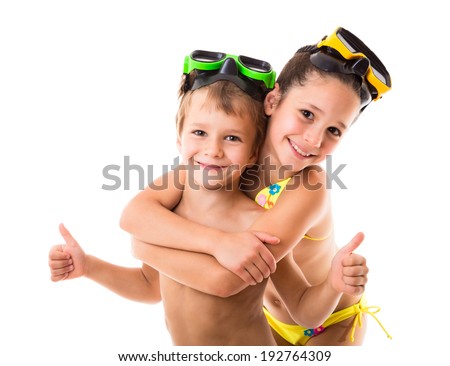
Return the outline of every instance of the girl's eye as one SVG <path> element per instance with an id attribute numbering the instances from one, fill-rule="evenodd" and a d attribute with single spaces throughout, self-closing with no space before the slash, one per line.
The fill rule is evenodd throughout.
<path id="1" fill-rule="evenodd" d="M 308 119 L 312 119 L 311 120 L 314 118 L 314 114 L 311 112 L 307 110 L 301 110 L 302 115 Z"/>
<path id="2" fill-rule="evenodd" d="M 205 136 L 206 134 L 204 131 L 200 130 L 194 130 L 193 133 L 194 135 L 199 136 Z"/>
<path id="3" fill-rule="evenodd" d="M 341 131 L 337 128 L 333 127 L 329 127 L 328 130 L 335 136 L 340 137 L 342 135 Z"/>
<path id="4" fill-rule="evenodd" d="M 242 141 L 241 138 L 240 138 L 237 136 L 229 135 L 231 136 L 227 136 L 225 139 L 228 141 Z"/>

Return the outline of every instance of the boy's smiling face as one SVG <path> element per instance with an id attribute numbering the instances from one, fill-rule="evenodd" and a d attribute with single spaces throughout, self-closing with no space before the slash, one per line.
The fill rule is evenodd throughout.
<path id="1" fill-rule="evenodd" d="M 256 134 L 254 121 L 246 116 L 229 115 L 219 109 L 210 101 L 206 101 L 207 90 L 199 89 L 193 95 L 189 109 L 177 142 L 183 163 L 191 167 L 193 171 L 193 179 L 196 184 L 207 189 L 219 189 L 234 184 L 233 188 L 238 189 L 241 174 L 248 165 L 255 162 L 257 153 L 254 149 L 254 142 Z"/>

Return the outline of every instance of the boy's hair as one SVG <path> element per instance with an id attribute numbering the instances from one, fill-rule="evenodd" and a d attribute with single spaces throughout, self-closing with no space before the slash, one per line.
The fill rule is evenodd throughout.
<path id="1" fill-rule="evenodd" d="M 280 88 L 281 100 L 292 86 L 304 86 L 310 75 L 315 72 L 322 77 L 334 77 L 341 81 L 344 84 L 352 88 L 358 96 L 361 96 L 361 78 L 352 74 L 346 74 L 331 72 L 327 72 L 320 69 L 313 65 L 310 60 L 310 52 L 297 52 L 288 62 L 284 67 L 278 77 L 277 82 Z"/>
<path id="2" fill-rule="evenodd" d="M 209 85 L 204 86 L 196 90 L 207 90 L 206 103 L 213 103 L 216 109 L 222 111 L 228 115 L 243 117 L 247 117 L 254 121 L 256 133 L 254 142 L 252 147 L 254 152 L 261 145 L 264 139 L 267 125 L 267 118 L 264 112 L 263 102 L 258 101 L 253 98 L 243 91 L 236 85 L 232 82 L 223 80 L 224 81 L 217 81 Z M 192 94 L 196 91 L 184 91 L 184 81 L 186 76 L 183 75 L 179 96 L 181 98 L 178 111 L 176 117 L 176 126 L 178 135 L 180 135 L 182 130 L 184 121 L 188 112 L 192 97 Z"/>

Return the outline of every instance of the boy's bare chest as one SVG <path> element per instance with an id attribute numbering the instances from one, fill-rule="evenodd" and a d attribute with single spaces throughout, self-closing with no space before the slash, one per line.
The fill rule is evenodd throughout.
<path id="1" fill-rule="evenodd" d="M 252 206 L 249 210 L 246 207 L 238 206 L 233 209 L 225 210 L 218 210 L 210 209 L 210 210 L 199 207 L 195 207 L 195 205 L 187 205 L 179 204 L 174 211 L 177 215 L 181 216 L 189 220 L 208 227 L 228 232 L 238 232 L 247 230 L 257 217 L 256 210 L 255 211 Z M 252 203 L 251 203 L 251 205 L 257 205 Z"/>

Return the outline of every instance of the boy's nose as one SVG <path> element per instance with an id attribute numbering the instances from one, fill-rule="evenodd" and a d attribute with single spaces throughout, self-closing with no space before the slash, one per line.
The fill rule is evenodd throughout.
<path id="1" fill-rule="evenodd" d="M 212 157 L 221 157 L 223 156 L 223 152 L 222 147 L 220 142 L 211 140 L 213 141 L 209 141 L 205 149 L 205 154 Z"/>

